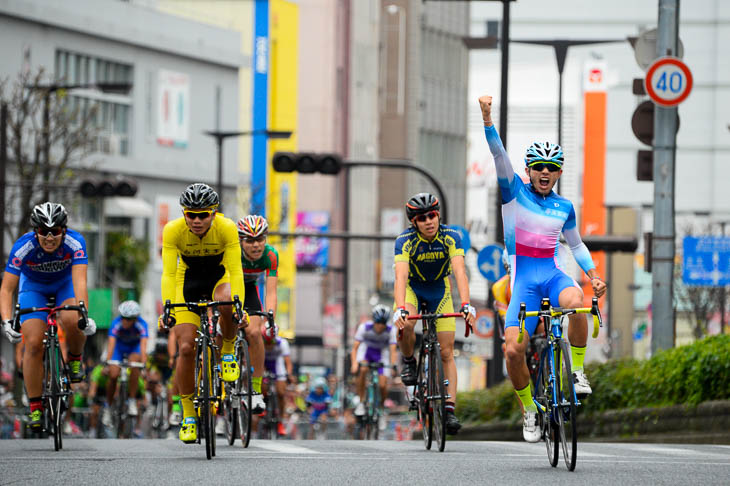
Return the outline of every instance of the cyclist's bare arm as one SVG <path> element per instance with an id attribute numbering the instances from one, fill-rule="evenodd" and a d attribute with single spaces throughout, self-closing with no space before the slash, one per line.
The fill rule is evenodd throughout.
<path id="1" fill-rule="evenodd" d="M 293 364 L 290 356 L 284 356 L 285 366 L 288 376 L 293 376 Z"/>
<path id="2" fill-rule="evenodd" d="M 397 345 L 395 344 L 390 344 L 389 347 L 390 353 L 390 357 L 391 365 L 393 366 L 397 366 Z"/>
<path id="3" fill-rule="evenodd" d="M 455 279 L 461 302 L 470 302 L 470 294 L 468 280 L 466 273 L 464 256 L 458 255 L 452 257 L 450 260 L 453 274 Z"/>
<path id="4" fill-rule="evenodd" d="M 108 336 L 107 348 L 107 352 L 106 359 L 108 362 L 112 358 L 116 344 L 116 338 L 112 336 Z"/>
<path id="5" fill-rule="evenodd" d="M 277 303 L 277 290 L 278 276 L 267 276 L 266 281 L 266 297 L 265 295 L 266 304 L 265 311 L 272 310 L 276 313 Z"/>
<path id="6" fill-rule="evenodd" d="M 409 269 L 409 262 L 400 261 L 395 263 L 395 273 L 394 296 L 395 303 L 397 308 L 405 308 L 406 300 L 406 291 Z M 403 329 L 405 322 L 403 319 L 399 319 L 396 324 L 399 329 Z"/>
<path id="7" fill-rule="evenodd" d="M 71 273 L 74 292 L 77 303 L 82 301 L 88 305 L 87 273 L 88 264 L 77 264 L 72 266 Z"/>
<path id="8" fill-rule="evenodd" d="M 141 361 L 142 363 L 146 363 L 147 359 L 147 344 L 148 338 L 144 337 L 140 339 L 140 355 Z"/>
<path id="9" fill-rule="evenodd" d="M 2 320 L 8 320 L 13 318 L 13 296 L 18 285 L 19 280 L 19 276 L 12 274 L 9 272 L 5 272 L 2 280 L 2 284 L 0 287 L 0 315 Z"/>
<path id="10" fill-rule="evenodd" d="M 177 268 L 178 252 L 177 248 L 173 245 L 166 243 L 166 240 L 172 238 L 172 231 L 167 224 L 163 231 L 163 238 L 162 253 L 161 257 L 163 266 L 161 281 L 161 295 L 163 303 L 169 300 L 173 303 L 175 300 L 176 272 Z"/>
<path id="11" fill-rule="evenodd" d="M 354 341 L 353 346 L 353 348 L 351 352 L 351 360 L 350 358 L 351 366 L 351 372 L 354 373 L 358 370 L 357 369 L 358 364 L 356 359 L 357 357 L 357 351 L 360 345 L 360 341 Z"/>

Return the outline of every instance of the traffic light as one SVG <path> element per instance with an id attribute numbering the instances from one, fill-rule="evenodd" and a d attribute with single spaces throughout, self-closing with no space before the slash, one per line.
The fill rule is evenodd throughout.
<path id="1" fill-rule="evenodd" d="M 333 175 L 337 175 L 344 164 L 340 155 L 327 153 L 323 154 L 308 153 L 276 152 L 272 158 L 272 164 L 275 171 L 280 172 L 297 172 L 305 174 L 318 173 Z"/>
<path id="2" fill-rule="evenodd" d="M 636 251 L 638 244 L 637 238 L 629 236 L 603 235 L 597 236 L 587 235 L 582 238 L 589 251 L 622 252 L 632 253 Z"/>
<path id="3" fill-rule="evenodd" d="M 96 197 L 109 197 L 114 196 L 131 197 L 136 195 L 138 187 L 136 181 L 125 177 L 109 178 L 102 177 L 98 178 L 89 178 L 82 180 L 79 186 L 79 190 L 82 196 L 87 198 Z"/>

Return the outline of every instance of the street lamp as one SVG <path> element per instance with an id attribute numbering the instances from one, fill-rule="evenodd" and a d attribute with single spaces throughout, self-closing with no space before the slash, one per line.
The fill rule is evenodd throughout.
<path id="1" fill-rule="evenodd" d="M 44 92 L 43 126 L 44 148 L 43 146 L 45 164 L 43 170 L 43 180 L 44 184 L 43 193 L 43 200 L 48 202 L 49 198 L 50 168 L 50 116 L 49 109 L 50 95 L 60 90 L 85 89 L 96 89 L 104 93 L 115 94 L 127 94 L 132 88 L 132 83 L 126 82 L 97 82 L 95 83 L 60 83 L 38 84 L 26 85 L 25 87 L 29 89 Z"/>
<path id="2" fill-rule="evenodd" d="M 215 138 L 217 146 L 217 183 L 216 187 L 222 207 L 223 195 L 222 175 L 223 161 L 223 142 L 226 138 L 242 136 L 259 136 L 263 135 L 271 139 L 288 139 L 292 135 L 293 131 L 286 131 L 263 129 L 257 129 L 245 131 L 224 131 L 214 130 L 204 131 L 205 134 Z"/>

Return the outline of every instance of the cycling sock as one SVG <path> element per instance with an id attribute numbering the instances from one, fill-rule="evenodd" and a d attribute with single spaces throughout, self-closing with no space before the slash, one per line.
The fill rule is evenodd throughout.
<path id="1" fill-rule="evenodd" d="M 174 411 L 180 411 L 181 406 L 180 405 L 180 396 L 178 395 L 173 395 L 172 400 L 173 400 L 172 409 Z"/>
<path id="2" fill-rule="evenodd" d="M 29 402 L 30 408 L 31 413 L 37 410 L 41 410 L 43 409 L 42 398 L 40 397 L 36 397 L 32 398 L 29 398 Z"/>
<path id="3" fill-rule="evenodd" d="M 531 387 L 529 382 L 527 386 L 519 390 L 515 390 L 515 391 L 523 405 L 526 412 L 537 412 L 537 408 L 532 398 Z"/>
<path id="4" fill-rule="evenodd" d="M 586 350 L 586 346 L 579 347 L 571 345 L 571 372 L 583 371 L 583 367 L 585 354 Z"/>
<path id="5" fill-rule="evenodd" d="M 195 417 L 196 414 L 194 405 L 192 400 L 193 394 L 189 394 L 180 396 L 181 400 L 180 400 L 183 410 L 183 418 Z"/>
<path id="6" fill-rule="evenodd" d="M 455 403 L 453 402 L 448 401 L 446 402 L 445 403 L 445 411 L 448 412 L 454 413 L 455 407 Z"/>
<path id="7" fill-rule="evenodd" d="M 235 336 L 234 338 L 229 340 L 224 338 L 223 341 L 221 350 L 221 354 L 223 355 L 230 354 L 234 354 L 234 352 Z"/>
<path id="8" fill-rule="evenodd" d="M 403 356 L 403 361 L 406 363 L 411 363 L 415 361 L 415 359 L 413 355 L 412 355 L 409 357 Z"/>
<path id="9" fill-rule="evenodd" d="M 72 361 L 81 361 L 81 358 L 82 354 L 74 354 L 70 352 L 68 354 L 69 358 L 69 362 Z"/>
<path id="10" fill-rule="evenodd" d="M 261 391 L 262 377 L 252 377 L 252 386 L 254 393 L 261 393 Z"/>

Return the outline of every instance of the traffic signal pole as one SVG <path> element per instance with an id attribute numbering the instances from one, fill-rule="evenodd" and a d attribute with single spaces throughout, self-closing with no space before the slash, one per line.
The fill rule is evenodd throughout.
<path id="1" fill-rule="evenodd" d="M 654 127 L 654 211 L 652 256 L 652 332 L 651 345 L 652 353 L 673 347 L 675 318 L 673 303 L 673 291 L 675 244 L 675 223 L 674 212 L 676 139 L 677 123 L 677 107 L 665 107 L 657 106 L 655 110 Z M 678 42 L 679 0 L 659 0 L 657 43 L 657 56 L 677 56 Z"/>

